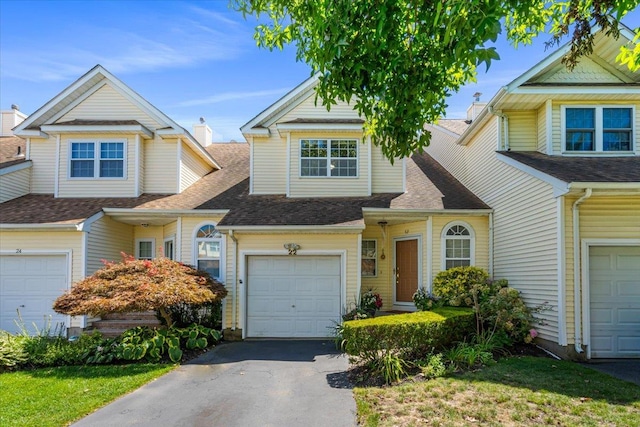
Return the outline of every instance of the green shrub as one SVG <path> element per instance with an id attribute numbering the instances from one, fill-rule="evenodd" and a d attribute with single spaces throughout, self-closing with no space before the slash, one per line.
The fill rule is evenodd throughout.
<path id="1" fill-rule="evenodd" d="M 502 287 L 498 292 L 479 304 L 479 311 L 485 330 L 501 332 L 509 339 L 513 342 L 531 342 L 535 331 L 531 329 L 534 322 L 533 311 L 543 309 L 542 306 L 533 310 L 527 307 L 518 290 L 508 287 Z"/>
<path id="2" fill-rule="evenodd" d="M 455 267 L 439 272 L 433 280 L 433 294 L 441 298 L 445 305 L 457 307 L 472 307 L 474 304 L 474 295 L 481 299 L 486 295 L 491 293 L 492 287 L 488 274 L 480 268 L 471 266 L 465 267 Z"/>
<path id="3" fill-rule="evenodd" d="M 0 331 L 0 371 L 11 369 L 19 366 L 23 364 L 28 360 L 28 356 L 24 349 L 23 342 L 20 338 L 12 335 L 5 331 Z"/>
<path id="4" fill-rule="evenodd" d="M 443 355 L 440 353 L 435 354 L 429 354 L 427 357 L 417 361 L 416 366 L 420 368 L 421 372 L 425 378 L 430 379 L 440 377 L 447 373 L 447 369 L 443 359 Z"/>
<path id="5" fill-rule="evenodd" d="M 367 360 L 374 360 L 379 358 L 379 351 L 392 350 L 408 356 L 430 353 L 434 349 L 442 349 L 454 342 L 463 340 L 467 335 L 473 332 L 475 324 L 475 317 L 472 310 L 463 308 L 443 308 L 428 311 L 386 316 L 361 320 L 349 321 L 344 322 L 342 326 L 342 342 L 344 351 L 348 354 Z"/>

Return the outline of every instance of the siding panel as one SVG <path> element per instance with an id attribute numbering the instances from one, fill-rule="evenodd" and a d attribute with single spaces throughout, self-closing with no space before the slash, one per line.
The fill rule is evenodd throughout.
<path id="1" fill-rule="evenodd" d="M 171 140 L 167 140 L 157 137 L 152 140 L 145 140 L 144 145 L 144 168 L 143 166 L 144 176 L 143 180 L 144 184 L 144 193 L 174 194 L 177 190 L 177 142 L 175 139 Z"/>
<path id="2" fill-rule="evenodd" d="M 181 170 L 180 172 L 181 176 L 180 182 L 181 186 L 180 190 L 183 191 L 209 172 L 211 171 L 211 168 L 185 144 L 182 144 L 182 148 L 181 153 L 182 153 Z"/>
<path id="3" fill-rule="evenodd" d="M 121 252 L 128 254 L 134 254 L 133 241 L 133 226 L 117 222 L 106 216 L 104 216 L 92 224 L 88 234 L 87 247 L 87 275 L 91 275 L 97 270 L 103 267 L 103 260 L 114 261 L 118 262 L 122 260 Z"/>
<path id="4" fill-rule="evenodd" d="M 509 146 L 514 151 L 535 151 L 538 146 L 538 129 L 536 128 L 537 122 L 537 112 L 534 110 L 520 110 L 516 111 L 503 111 L 508 118 L 509 122 Z"/>
<path id="5" fill-rule="evenodd" d="M 23 169 L 17 170 L 0 176 L 0 203 L 22 196 L 30 192 L 30 182 L 32 166 L 30 166 Z"/>
<path id="6" fill-rule="evenodd" d="M 30 157 L 33 161 L 34 165 L 32 172 L 31 192 L 39 194 L 54 194 L 54 184 L 56 164 L 56 138 L 48 139 L 30 139 Z"/>

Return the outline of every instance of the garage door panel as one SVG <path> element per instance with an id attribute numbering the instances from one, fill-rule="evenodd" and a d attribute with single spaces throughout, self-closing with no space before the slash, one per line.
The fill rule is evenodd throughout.
<path id="1" fill-rule="evenodd" d="M 617 357 L 640 357 L 640 247 L 632 246 L 610 247 L 591 247 L 589 251 L 589 290 L 590 302 L 591 356 L 596 358 Z"/>
<path id="2" fill-rule="evenodd" d="M 330 328 L 339 318 L 341 310 L 341 302 L 340 258 L 333 256 L 250 256 L 248 260 L 247 295 L 247 335 L 251 337 L 329 337 L 331 332 Z M 266 293 L 265 278 L 270 278 L 270 292 Z"/>
<path id="3" fill-rule="evenodd" d="M 640 256 L 632 255 L 620 255 L 616 257 L 616 270 L 622 270 L 633 271 L 637 272 L 640 265 Z"/>
<path id="4" fill-rule="evenodd" d="M 640 297 L 640 285 L 637 281 L 635 282 L 625 281 L 621 281 L 617 283 L 617 295 L 621 297 Z M 636 273 L 640 275 L 640 270 Z M 638 265 L 640 269 L 640 262 Z"/>
<path id="5" fill-rule="evenodd" d="M 634 326 L 638 325 L 638 319 L 640 319 L 640 308 L 631 308 L 627 309 L 617 309 L 617 321 L 619 325 L 627 325 Z"/>

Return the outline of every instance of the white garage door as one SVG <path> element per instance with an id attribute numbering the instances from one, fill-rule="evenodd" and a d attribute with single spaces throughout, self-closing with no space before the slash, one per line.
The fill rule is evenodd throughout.
<path id="1" fill-rule="evenodd" d="M 18 309 L 28 330 L 31 334 L 35 333 L 34 323 L 40 331 L 47 325 L 49 316 L 51 315 L 51 328 L 55 328 L 56 324 L 66 322 L 68 316 L 56 314 L 52 309 L 53 301 L 68 288 L 68 269 L 65 255 L 8 255 L 0 257 L 0 329 L 6 330 L 13 333 L 19 332 L 20 328 L 15 323 Z"/>
<path id="2" fill-rule="evenodd" d="M 603 247 L 590 247 L 589 258 L 590 304 L 591 356 L 595 358 L 613 358 L 640 357 L 640 247 L 633 246 L 625 247 Z"/>
<path id="3" fill-rule="evenodd" d="M 247 294 L 247 329 L 246 333 L 248 337 L 326 337 L 331 336 L 331 329 L 340 318 L 341 308 L 341 286 L 340 257 L 332 256 L 249 256 L 248 261 Z"/>

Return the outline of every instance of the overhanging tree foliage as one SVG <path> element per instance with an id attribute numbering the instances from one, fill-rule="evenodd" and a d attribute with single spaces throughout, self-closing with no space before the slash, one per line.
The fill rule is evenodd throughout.
<path id="1" fill-rule="evenodd" d="M 512 44 L 530 43 L 533 37 L 546 30 L 554 34 L 550 44 L 558 43 L 563 36 L 572 33 L 572 48 L 563 63 L 572 68 L 580 56 L 590 53 L 593 47 L 592 26 L 597 25 L 616 38 L 619 34 L 619 20 L 629 11 L 637 7 L 637 0 L 575 0 L 568 2 L 534 0 L 231 0 L 236 9 L 247 15 L 268 16 L 268 21 L 257 26 L 255 37 L 259 46 L 274 49 L 294 42 L 297 47 L 297 58 L 308 64 L 321 76 L 316 93 L 328 109 L 339 101 L 354 101 L 355 108 L 366 120 L 365 131 L 390 159 L 409 155 L 430 143 L 430 133 L 422 131 L 424 124 L 435 122 L 446 113 L 446 98 L 465 84 L 476 80 L 476 67 L 484 63 L 487 67 L 500 56 L 490 44 L 495 41 L 504 27 Z M 640 49 L 637 36 L 634 45 L 625 47 L 618 59 L 633 69 L 640 68 Z"/>
<path id="2" fill-rule="evenodd" d="M 59 313 L 73 315 L 89 315 L 98 316 L 111 313 L 116 313 L 158 310 L 169 328 L 172 324 L 171 307 L 181 304 L 200 304 L 219 301 L 227 295 L 225 287 L 204 271 L 197 270 L 191 266 L 165 258 L 159 258 L 152 260 L 138 260 L 123 253 L 123 262 L 105 262 L 105 267 L 99 270 L 93 275 L 78 282 L 67 292 L 58 298 L 54 303 L 53 309 Z"/>

